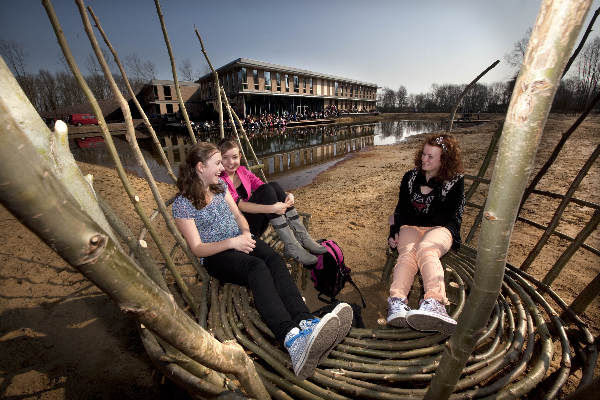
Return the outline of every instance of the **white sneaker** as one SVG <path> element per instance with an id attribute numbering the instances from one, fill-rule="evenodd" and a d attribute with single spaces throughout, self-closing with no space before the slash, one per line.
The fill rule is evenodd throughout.
<path id="1" fill-rule="evenodd" d="M 305 379 L 313 375 L 315 369 L 321 357 L 332 345 L 335 342 L 339 328 L 339 319 L 334 315 L 330 313 L 326 315 L 315 324 L 301 330 L 298 328 L 294 328 L 286 335 L 284 344 L 290 355 L 295 374 L 301 379 Z"/>
<path id="2" fill-rule="evenodd" d="M 339 320 L 339 327 L 335 341 L 325 352 L 319 359 L 317 365 L 321 363 L 342 340 L 346 337 L 352 326 L 353 316 L 353 311 L 351 306 L 346 303 L 339 303 L 331 312 L 325 315 L 334 314 Z M 306 329 L 316 325 L 319 321 L 319 318 L 308 320 L 304 320 L 299 323 L 301 329 Z"/>
<path id="3" fill-rule="evenodd" d="M 388 297 L 388 311 L 387 324 L 394 327 L 407 327 L 406 316 L 409 311 L 411 311 L 407 304 L 407 298 Z"/>
<path id="4" fill-rule="evenodd" d="M 449 316 L 444 305 L 438 301 L 430 298 L 430 299 L 421 300 L 419 309 L 409 311 L 406 316 L 407 323 L 414 329 L 422 331 L 434 331 L 439 332 L 448 336 L 452 334 L 456 327 L 456 321 Z"/>

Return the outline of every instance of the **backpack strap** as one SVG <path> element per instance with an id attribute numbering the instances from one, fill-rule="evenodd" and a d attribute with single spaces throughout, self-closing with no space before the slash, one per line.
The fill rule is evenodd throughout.
<path id="1" fill-rule="evenodd" d="M 356 290 L 359 294 L 362 302 L 363 308 L 366 308 L 366 303 L 365 301 L 362 293 L 351 277 L 348 277 L 348 282 L 352 284 L 352 285 Z"/>
<path id="2" fill-rule="evenodd" d="M 328 250 L 329 253 L 333 255 L 339 265 L 344 263 L 344 257 L 342 252 L 337 243 L 331 240 L 325 240 L 321 245 L 325 246 Z"/>

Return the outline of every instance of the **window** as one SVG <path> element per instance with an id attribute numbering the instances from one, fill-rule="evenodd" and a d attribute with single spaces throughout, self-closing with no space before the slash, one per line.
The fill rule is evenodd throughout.
<path id="1" fill-rule="evenodd" d="M 338 83 L 336 80 L 334 83 L 334 95 L 336 95 L 337 97 L 338 93 Z"/>
<path id="2" fill-rule="evenodd" d="M 271 90 L 271 76 L 269 71 L 265 71 L 264 74 L 265 86 L 265 90 Z"/>
<path id="3" fill-rule="evenodd" d="M 259 89 L 258 72 L 258 70 L 254 69 L 253 72 L 253 77 L 254 89 L 257 90 Z"/>
<path id="4" fill-rule="evenodd" d="M 158 99 L 158 88 L 155 84 L 153 87 L 153 93 L 156 99 L 157 97 Z"/>
<path id="5" fill-rule="evenodd" d="M 299 91 L 299 80 L 298 76 L 294 75 L 293 78 L 293 82 L 294 88 L 293 86 L 294 92 L 298 93 Z"/>
<path id="6" fill-rule="evenodd" d="M 246 68 L 241 68 L 241 75 L 240 79 L 242 83 L 242 89 L 244 90 L 248 88 L 247 76 L 247 72 Z"/>
<path id="7" fill-rule="evenodd" d="M 307 91 L 306 78 L 303 78 L 302 81 L 302 93 L 306 93 Z"/>
<path id="8" fill-rule="evenodd" d="M 286 73 L 284 76 L 285 86 L 285 91 L 288 92 L 289 90 L 289 77 Z"/>
<path id="9" fill-rule="evenodd" d="M 276 74 L 276 89 L 277 91 L 281 91 L 281 75 L 278 71 Z"/>
<path id="10" fill-rule="evenodd" d="M 173 113 L 173 104 L 166 104 L 166 113 L 169 114 Z"/>
<path id="11" fill-rule="evenodd" d="M 163 86 L 165 100 L 170 100 L 172 99 L 171 88 L 170 86 Z"/>
<path id="12" fill-rule="evenodd" d="M 309 78 L 309 86 L 310 94 L 313 94 L 313 79 L 311 78 Z"/>

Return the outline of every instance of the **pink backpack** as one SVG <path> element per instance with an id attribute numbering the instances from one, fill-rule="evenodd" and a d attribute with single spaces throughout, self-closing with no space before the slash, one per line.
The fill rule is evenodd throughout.
<path id="1" fill-rule="evenodd" d="M 358 292 L 361 298 L 364 307 L 367 307 L 362 294 L 352 279 L 350 275 L 351 270 L 345 265 L 343 253 L 341 249 L 335 241 L 322 239 L 318 241 L 323 246 L 327 248 L 328 252 L 323 254 L 315 254 L 318 259 L 317 263 L 310 267 L 311 271 L 311 279 L 318 294 L 319 300 L 329 303 L 333 302 L 338 293 L 342 290 L 346 282 L 350 282 Z M 324 296 L 330 297 L 326 300 Z"/>

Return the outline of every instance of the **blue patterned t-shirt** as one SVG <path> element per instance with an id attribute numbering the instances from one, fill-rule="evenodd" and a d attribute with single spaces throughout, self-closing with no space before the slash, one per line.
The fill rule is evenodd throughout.
<path id="1" fill-rule="evenodd" d="M 197 228 L 201 239 L 204 243 L 220 241 L 240 235 L 241 232 L 225 198 L 227 191 L 227 184 L 220 178 L 219 183 L 223 186 L 225 191 L 223 193 L 215 194 L 211 202 L 200 210 L 196 209 L 188 199 L 180 195 L 176 197 L 172 206 L 172 213 L 174 218 L 185 219 L 194 219 Z"/>

